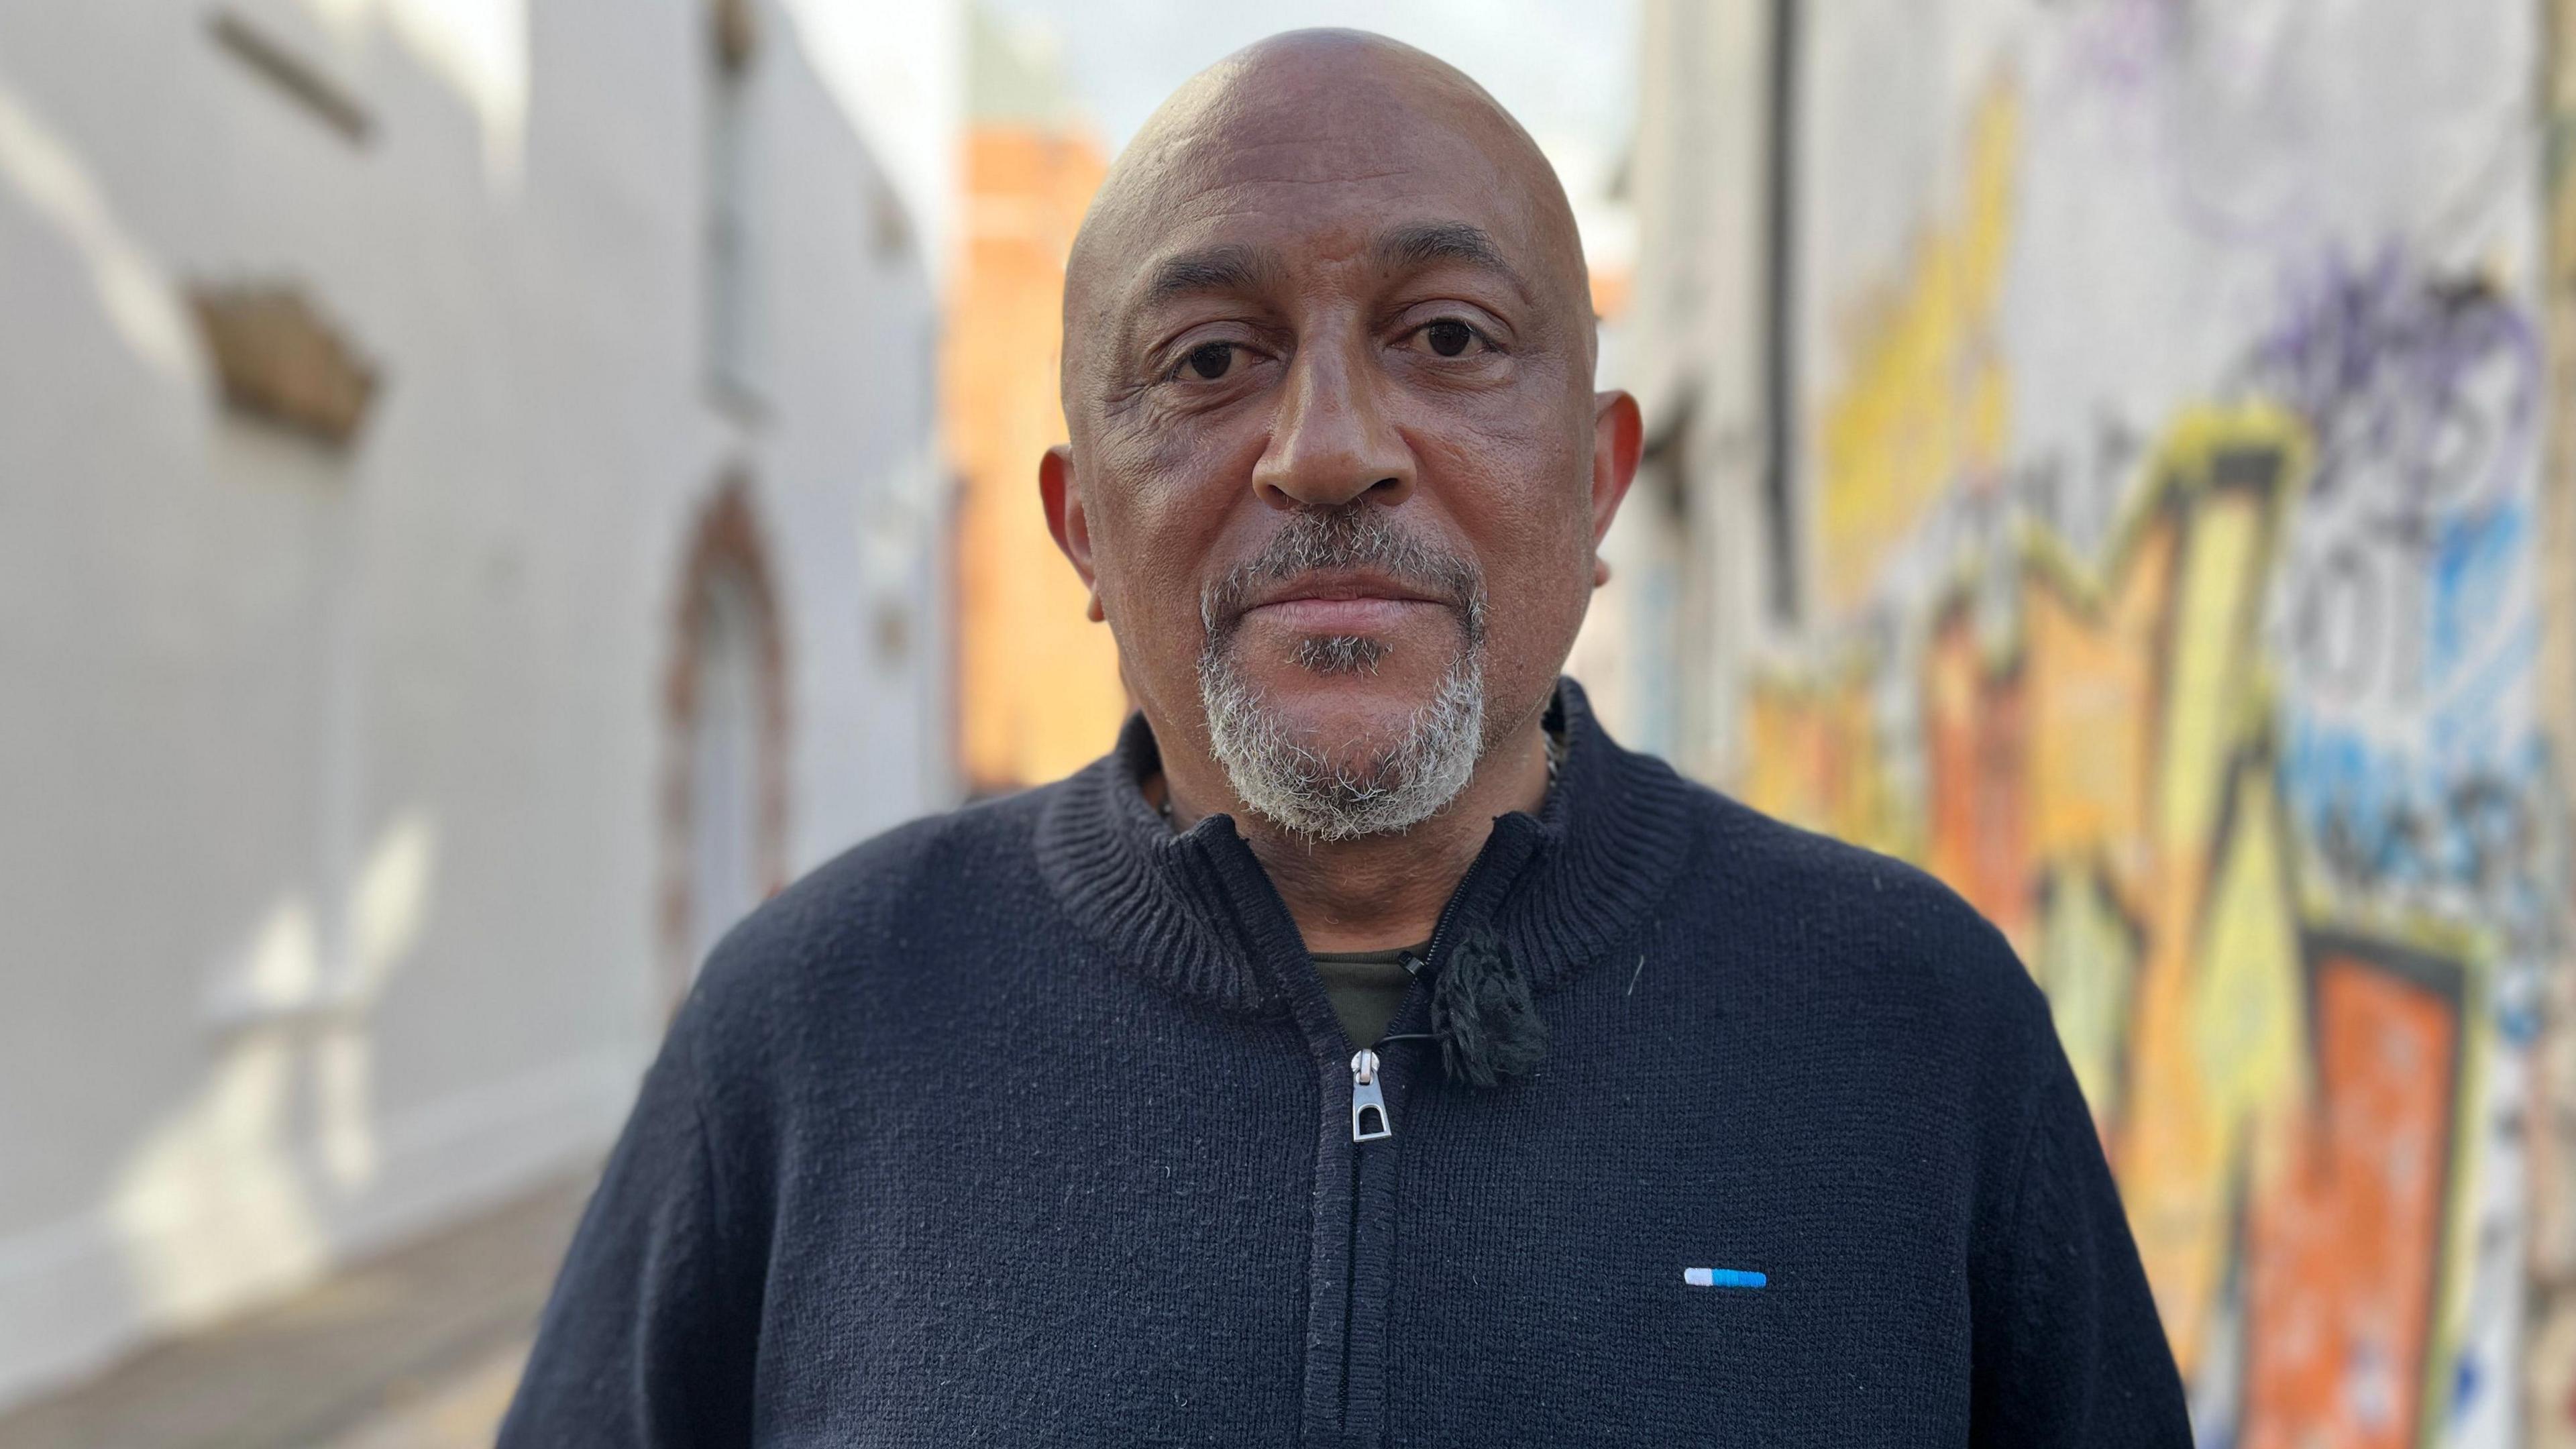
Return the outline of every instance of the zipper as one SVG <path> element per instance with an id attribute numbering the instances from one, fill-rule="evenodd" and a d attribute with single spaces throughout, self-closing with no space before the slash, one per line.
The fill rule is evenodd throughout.
<path id="1" fill-rule="evenodd" d="M 1350 1060 L 1352 1083 L 1351 1130 L 1354 1144 L 1388 1139 L 1394 1134 L 1384 1095 L 1383 1065 L 1376 1051 L 1363 1046 Z M 1489 867 L 1490 849 L 1480 853 L 1445 905 L 1420 956 L 1408 954 L 1403 961 L 1409 976 L 1418 978 L 1439 956 L 1440 949 L 1472 886 Z M 1430 1032 L 1411 1032 L 1383 1037 L 1382 1041 L 1432 1038 Z"/>
<path id="2" fill-rule="evenodd" d="M 1358 1143 L 1383 1139 L 1393 1136 L 1379 1079 L 1379 1057 L 1373 1049 L 1362 1048 L 1350 1059 L 1353 1083 L 1351 1117 L 1353 1142 Z"/>
<path id="3" fill-rule="evenodd" d="M 1309 1070 L 1321 1070 L 1321 1117 L 1314 1161 L 1314 1210 L 1306 1271 L 1306 1360 L 1297 1421 L 1306 1444 L 1382 1444 L 1386 1439 L 1386 1296 L 1394 1269 L 1394 1232 L 1403 1149 L 1394 1145 L 1394 1100 L 1402 1091 L 1377 1043 L 1359 1048 L 1340 1028 L 1291 916 L 1243 837 L 1232 830 L 1197 830 L 1181 836 L 1206 854 L 1203 864 L 1230 906 L 1237 932 L 1255 961 L 1291 988 L 1291 1015 L 1311 1052 Z M 1488 906 L 1494 877 L 1527 862 L 1535 844 L 1529 821 L 1517 816 L 1501 819 L 1444 907 L 1418 962 L 1406 962 L 1417 977 L 1444 959 L 1472 912 Z M 1411 989 L 1399 1014 L 1410 1027 L 1426 1007 Z M 1400 1031 L 1380 1039 L 1427 1039 L 1427 1031 Z M 1342 1117 L 1341 1080 L 1348 1080 L 1347 1123 Z"/>
<path id="4" fill-rule="evenodd" d="M 1352 1082 L 1351 1117 L 1352 1140 L 1355 1144 L 1387 1139 L 1393 1135 L 1392 1122 L 1386 1105 L 1383 1079 L 1384 1065 L 1376 1050 L 1364 1046 L 1349 1059 Z M 1406 954 L 1403 961 L 1409 977 L 1418 978 L 1437 950 L 1456 902 L 1454 896 L 1421 955 Z M 1381 1041 L 1431 1038 L 1429 1032 L 1413 1032 L 1381 1036 Z"/>

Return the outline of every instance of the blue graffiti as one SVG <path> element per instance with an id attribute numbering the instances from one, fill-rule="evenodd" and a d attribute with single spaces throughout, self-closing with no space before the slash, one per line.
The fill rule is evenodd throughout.
<path id="1" fill-rule="evenodd" d="M 2509 585 L 2528 584 L 2516 567 L 2530 545 L 2529 507 L 2519 498 L 2500 506 L 2442 518 L 2436 527 L 2430 562 L 2431 623 L 2425 687 L 2438 691 L 2448 670 L 2466 657 L 2479 636 L 2519 611 L 2507 596 Z"/>
<path id="2" fill-rule="evenodd" d="M 2284 752 L 2281 778 L 2294 818 L 2328 880 L 2358 896 L 2467 916 L 2475 924 L 2494 929 L 2520 953 L 2546 950 L 2556 939 L 2555 884 L 2562 873 L 2552 854 L 2551 787 L 2545 744 L 2534 736 L 2481 757 L 2443 762 L 2376 744 L 2349 730 L 2293 716 Z"/>

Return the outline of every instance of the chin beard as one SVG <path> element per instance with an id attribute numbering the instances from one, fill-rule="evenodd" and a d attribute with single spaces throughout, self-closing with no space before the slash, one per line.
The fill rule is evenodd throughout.
<path id="1" fill-rule="evenodd" d="M 1473 565 L 1395 527 L 1381 508 L 1359 504 L 1295 513 L 1260 555 L 1233 569 L 1202 595 L 1201 610 L 1205 639 L 1197 673 L 1213 754 L 1247 809 L 1285 831 L 1312 841 L 1339 841 L 1404 831 L 1446 808 L 1465 787 L 1486 750 L 1484 594 Z M 1459 623 L 1458 646 L 1431 697 L 1387 739 L 1323 740 L 1293 725 L 1240 668 L 1235 630 L 1259 583 L 1316 568 L 1375 566 L 1450 602 Z M 1307 637 L 1299 642 L 1289 662 L 1317 676 L 1375 674 L 1392 649 L 1381 639 L 1352 635 Z"/>
<path id="2" fill-rule="evenodd" d="M 1294 729 L 1265 696 L 1234 666 L 1232 649 L 1217 645 L 1202 655 L 1198 679 L 1214 756 L 1226 770 L 1235 792 L 1249 810 L 1281 829 L 1310 841 L 1331 842 L 1403 832 L 1447 807 L 1466 786 L 1485 749 L 1483 652 L 1480 641 L 1461 646 L 1434 693 L 1390 739 L 1333 745 Z M 1299 663 L 1322 674 L 1337 670 L 1308 663 L 1301 645 Z"/>

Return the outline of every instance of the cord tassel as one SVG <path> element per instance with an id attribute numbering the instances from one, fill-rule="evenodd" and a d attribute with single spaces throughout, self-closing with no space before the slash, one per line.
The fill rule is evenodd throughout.
<path id="1" fill-rule="evenodd" d="M 1458 943 L 1432 985 L 1432 1032 L 1439 1042 L 1444 1070 L 1450 1079 L 1483 1088 L 1531 1072 L 1546 1053 L 1547 1024 L 1536 1011 L 1526 975 L 1490 933 L 1480 933 Z"/>

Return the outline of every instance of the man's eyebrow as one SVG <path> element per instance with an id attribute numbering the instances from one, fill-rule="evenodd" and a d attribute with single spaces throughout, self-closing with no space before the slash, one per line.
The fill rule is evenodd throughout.
<path id="1" fill-rule="evenodd" d="M 1178 253 L 1156 263 L 1149 274 L 1142 300 L 1150 307 L 1185 295 L 1258 291 L 1276 278 L 1281 270 L 1277 257 L 1265 251 L 1236 244 L 1222 244 Z"/>
<path id="2" fill-rule="evenodd" d="M 1373 249 L 1380 264 L 1392 270 L 1412 270 L 1443 262 L 1453 262 L 1496 272 L 1527 297 L 1531 291 L 1519 272 L 1510 265 L 1493 236 L 1483 228 L 1464 222 L 1427 222 L 1400 227 L 1381 234 Z"/>

